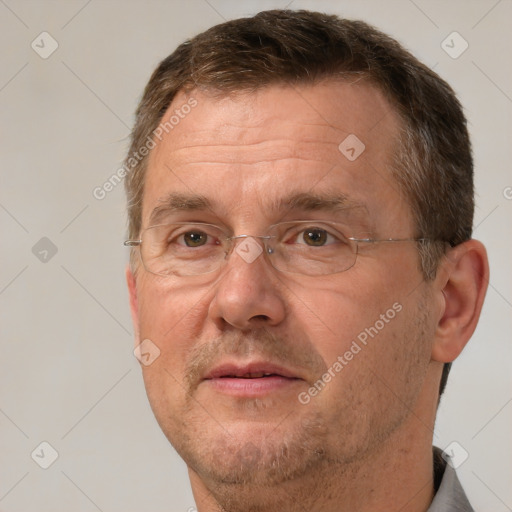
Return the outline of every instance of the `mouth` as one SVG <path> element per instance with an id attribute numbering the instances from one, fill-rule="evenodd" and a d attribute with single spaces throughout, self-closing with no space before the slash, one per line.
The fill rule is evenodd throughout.
<path id="1" fill-rule="evenodd" d="M 217 391 L 236 396 L 254 397 L 285 390 L 290 388 L 303 380 L 294 372 L 286 368 L 266 362 L 253 362 L 245 364 L 222 364 L 209 371 L 205 377 L 204 382 L 211 386 Z"/>

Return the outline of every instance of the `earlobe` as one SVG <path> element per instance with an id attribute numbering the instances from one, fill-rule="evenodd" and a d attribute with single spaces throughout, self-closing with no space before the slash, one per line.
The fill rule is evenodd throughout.
<path id="1" fill-rule="evenodd" d="M 126 272 L 125 274 L 129 293 L 130 308 L 134 332 L 135 340 L 135 346 L 139 345 L 139 324 L 138 303 L 138 299 L 136 281 L 135 275 L 129 265 L 127 265 Z"/>
<path id="2" fill-rule="evenodd" d="M 438 320 L 432 352 L 432 359 L 441 362 L 450 362 L 457 358 L 474 332 L 479 318 L 489 279 L 489 272 L 488 261 L 485 247 L 478 240 L 470 240 L 451 249 L 441 264 L 436 281 L 436 292 L 444 304 Z"/>

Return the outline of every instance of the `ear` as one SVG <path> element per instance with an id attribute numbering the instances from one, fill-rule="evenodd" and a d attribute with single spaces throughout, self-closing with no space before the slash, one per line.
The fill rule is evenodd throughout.
<path id="1" fill-rule="evenodd" d="M 140 343 L 139 328 L 139 321 L 138 298 L 137 291 L 136 280 L 135 276 L 130 266 L 131 265 L 127 265 L 125 274 L 129 293 L 130 308 L 133 326 L 135 337 L 135 347 Z"/>
<path id="2" fill-rule="evenodd" d="M 486 250 L 482 243 L 476 240 L 470 240 L 451 249 L 441 263 L 434 285 L 441 306 L 432 351 L 432 359 L 441 362 L 450 362 L 457 358 L 474 332 L 479 318 L 489 280 L 489 268 Z"/>

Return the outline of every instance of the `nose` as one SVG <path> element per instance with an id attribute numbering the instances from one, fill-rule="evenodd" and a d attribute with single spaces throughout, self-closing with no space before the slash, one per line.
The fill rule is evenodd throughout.
<path id="1" fill-rule="evenodd" d="M 234 244 L 223 272 L 215 284 L 215 294 L 210 304 L 209 311 L 210 318 L 221 328 L 228 324 L 236 328 L 243 330 L 254 328 L 277 325 L 285 319 L 285 303 L 283 293 L 283 285 L 270 264 L 265 257 L 261 241 L 256 238 L 243 236 L 233 240 Z"/>

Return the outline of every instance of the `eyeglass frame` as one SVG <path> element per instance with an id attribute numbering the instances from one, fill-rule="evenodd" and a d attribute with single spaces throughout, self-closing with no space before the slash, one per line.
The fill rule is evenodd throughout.
<path id="1" fill-rule="evenodd" d="M 341 233 L 346 240 L 355 243 L 355 250 L 352 251 L 354 255 L 354 262 L 348 267 L 342 270 L 326 274 L 310 274 L 313 276 L 332 275 L 345 272 L 355 265 L 359 251 L 359 243 L 365 243 L 369 244 L 389 242 L 418 242 L 422 243 L 445 242 L 442 240 L 423 237 L 411 238 L 383 238 L 385 239 L 348 237 Z M 132 248 L 138 247 L 141 248 L 143 243 L 142 234 L 148 230 L 163 226 L 172 225 L 201 225 L 214 227 L 225 234 L 225 231 L 219 226 L 214 224 L 198 222 L 170 222 L 146 227 L 142 231 L 139 239 L 128 239 L 123 242 L 124 246 Z M 234 240 L 248 238 L 263 239 L 264 253 L 272 254 L 271 249 L 267 245 L 265 241 L 276 237 L 273 235 L 259 235 L 242 234 L 231 236 L 225 236 L 225 240 L 231 243 L 225 253 L 225 260 L 235 248 Z M 142 256 L 142 252 L 139 250 L 141 261 L 146 271 L 154 275 L 165 277 L 173 275 L 180 277 L 188 277 L 204 275 L 217 271 L 222 267 L 222 263 L 218 267 L 203 273 L 182 275 L 170 273 L 164 274 L 152 271 L 148 269 Z M 335 221 L 312 219 L 288 221 L 279 222 L 271 225 L 266 229 L 269 230 L 283 224 L 300 223 L 324 223 L 337 225 L 341 224 Z M 275 267 L 273 263 L 269 259 L 270 265 L 279 272 L 303 275 L 310 275 L 305 273 L 282 270 Z"/>

